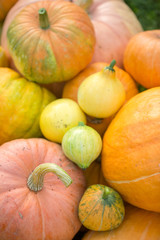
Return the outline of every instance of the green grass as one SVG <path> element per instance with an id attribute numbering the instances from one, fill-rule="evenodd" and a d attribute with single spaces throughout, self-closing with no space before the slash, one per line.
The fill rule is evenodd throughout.
<path id="1" fill-rule="evenodd" d="M 138 19 L 142 25 L 143 29 L 145 30 L 160 29 L 160 0 L 124 0 L 127 5 L 131 8 L 136 15 Z"/>

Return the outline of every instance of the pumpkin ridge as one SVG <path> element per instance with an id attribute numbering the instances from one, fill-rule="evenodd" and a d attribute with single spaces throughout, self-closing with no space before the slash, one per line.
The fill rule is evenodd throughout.
<path id="1" fill-rule="evenodd" d="M 137 182 L 148 178 L 156 176 L 160 174 L 160 172 L 157 172 L 146 176 L 144 176 L 130 180 L 117 180 L 119 181 L 115 180 L 110 180 L 105 178 L 106 181 L 112 183 L 120 184 L 133 182 Z"/>
<path id="2" fill-rule="evenodd" d="M 34 115 L 34 119 L 31 123 L 29 127 L 28 125 L 28 129 L 25 129 L 25 133 L 23 133 L 23 138 L 27 138 L 27 136 L 34 127 L 39 120 L 37 116 L 39 115 L 40 117 L 40 113 L 38 106 L 37 107 L 37 113 L 35 114 Z M 44 96 L 43 98 L 44 94 L 42 94 L 41 100 L 41 104 L 43 102 Z M 44 89 L 39 87 L 39 88 L 41 91 L 42 93 Z M 41 105 L 40 102 L 39 105 Z M 39 114 L 36 114 L 38 113 L 39 111 Z M 41 135 L 42 137 L 42 132 Z M 23 96 L 24 98 L 24 95 Z"/>
<path id="3" fill-rule="evenodd" d="M 88 217 L 90 215 L 91 215 L 92 212 L 97 205 L 98 205 L 99 201 L 97 200 L 94 206 L 93 206 L 91 210 L 86 216 L 82 221 L 81 219 L 82 225 Z M 83 203 L 83 205 L 84 205 L 84 204 Z"/>
<path id="4" fill-rule="evenodd" d="M 36 41 L 34 50 L 32 56 L 32 62 L 30 66 L 31 66 L 30 72 L 31 70 L 31 76 L 33 76 L 33 73 L 35 69 L 34 68 L 33 62 L 34 56 L 36 53 L 36 51 L 40 41 L 42 33 L 41 32 L 37 41 Z M 34 79 L 33 80 L 34 82 Z"/>
<path id="5" fill-rule="evenodd" d="M 52 27 L 50 27 L 51 32 L 48 32 L 49 43 L 53 51 L 53 55 L 57 57 L 54 58 L 55 65 L 57 65 L 53 68 L 55 69 L 58 64 L 58 68 L 60 68 L 59 74 L 60 72 L 60 76 L 59 78 L 61 79 L 60 83 L 62 80 L 63 78 L 64 80 L 63 76 L 64 78 L 63 72 L 63 68 L 61 64 L 61 60 L 59 60 L 60 56 L 61 55 L 57 54 L 57 50 L 55 45 L 54 45 L 52 40 L 51 40 L 52 38 L 51 33 L 53 34 L 54 32 L 54 38 L 57 37 L 55 38 L 60 38 L 59 36 L 59 31 L 57 36 L 56 34 L 58 33 L 55 34 L 55 29 L 54 31 Z"/>
<path id="6" fill-rule="evenodd" d="M 30 126 L 26 131 L 26 132 L 23 136 L 23 138 L 27 138 L 28 136 L 29 134 L 30 136 L 30 131 L 31 133 L 37 123 L 39 122 L 40 117 L 40 116 L 45 104 L 44 103 L 45 98 L 44 96 L 46 91 L 48 91 L 44 88 L 39 87 L 39 88 L 41 91 L 41 96 L 42 94 L 41 98 L 41 102 L 39 104 L 39 108 L 37 105 L 37 114 L 36 112 L 35 117 Z M 39 133 L 39 137 L 43 136 L 42 135 L 42 132 L 41 135 Z M 38 115 L 39 117 L 37 117 Z M 40 127 L 39 128 L 40 130 Z M 38 135 L 37 136 L 38 138 Z"/>
<path id="7" fill-rule="evenodd" d="M 103 219 L 105 210 L 105 204 L 103 204 L 103 207 L 101 217 L 101 221 L 98 231 L 100 231 L 103 223 Z"/>
<path id="8" fill-rule="evenodd" d="M 24 79 L 25 78 L 20 78 L 18 75 L 19 78 L 13 79 L 13 82 L 11 78 L 10 82 L 9 80 L 10 84 L 6 91 L 10 92 L 10 88 L 12 88 L 16 82 L 17 86 L 20 81 L 20 88 L 24 90 L 20 90 L 22 91 L 21 98 L 18 99 L 21 100 L 22 98 L 22 96 L 25 91 L 24 85 L 25 86 L 26 86 L 27 80 Z M 17 130 L 13 128 L 12 131 L 11 130 L 8 135 L 8 132 L 4 134 L 5 136 L 5 138 L 4 136 L 5 140 L 7 135 L 7 140 L 10 139 L 11 141 L 10 136 L 13 136 L 14 132 L 15 134 Z M 14 106 L 12 104 L 12 113 L 14 116 L 14 114 L 17 110 L 17 106 L 15 103 Z M 5 119 L 5 125 L 7 125 L 7 119 Z M 10 120 L 8 117 L 8 125 L 10 121 Z M 22 82 L 20 79 L 23 79 L 23 83 Z"/>
<path id="9" fill-rule="evenodd" d="M 39 207 L 39 209 L 41 217 L 42 231 L 42 240 L 45 240 L 45 224 L 44 217 L 41 204 L 40 200 L 37 193 L 36 195 L 35 193 L 36 197 Z"/>
<path id="10" fill-rule="evenodd" d="M 18 188 L 18 190 L 21 189 L 26 188 L 26 186 L 22 187 L 17 187 L 17 185 L 15 190 L 15 188 L 11 189 L 10 189 L 6 192 L 6 190 L 0 192 L 0 196 L 1 194 L 5 194 L 8 195 L 8 192 L 9 190 L 9 193 L 13 193 L 12 192 L 17 190 Z"/>

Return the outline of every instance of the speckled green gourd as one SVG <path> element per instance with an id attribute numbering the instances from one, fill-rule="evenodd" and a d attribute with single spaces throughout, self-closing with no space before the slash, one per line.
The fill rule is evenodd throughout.
<path id="1" fill-rule="evenodd" d="M 89 186 L 83 195 L 79 204 L 79 208 L 78 212 L 81 223 L 88 229 L 95 231 L 105 231 L 112 230 L 118 227 L 122 222 L 124 218 L 125 213 L 125 209 L 124 205 L 123 200 L 117 191 L 114 190 L 114 189 L 104 185 L 98 184 L 93 185 Z"/>

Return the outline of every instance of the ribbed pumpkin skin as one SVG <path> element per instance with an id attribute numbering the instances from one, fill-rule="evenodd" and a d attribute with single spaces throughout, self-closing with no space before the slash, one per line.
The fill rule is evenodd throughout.
<path id="1" fill-rule="evenodd" d="M 66 158 L 64 155 L 60 145 L 43 139 L 20 139 L 18 140 L 14 140 L 4 144 L 0 148 L 0 199 L 0 239 L 5 240 L 71 240 L 80 228 L 81 224 L 78 217 L 78 204 L 85 189 L 85 180 L 82 170 Z M 36 193 L 30 190 L 27 186 L 27 179 L 34 169 L 41 163 L 53 163 L 57 164 L 69 174 L 73 181 L 71 185 L 67 188 L 55 174 L 49 173 L 45 174 L 44 182 L 42 190 Z"/>
<path id="2" fill-rule="evenodd" d="M 7 68 L 0 68 L 0 103 L 1 101 L 0 108 L 0 124 L 1 128 L 0 135 L 0 144 L 1 144 L 14 139 L 20 138 L 41 137 L 42 135 L 39 125 L 39 118 L 42 111 L 46 105 L 47 105 L 55 99 L 55 96 L 50 92 L 44 88 L 40 87 L 38 84 L 27 81 L 26 79 L 21 77 L 18 73 L 11 69 Z"/>
<path id="3" fill-rule="evenodd" d="M 160 69 L 159 65 L 160 59 L 160 43 L 159 45 L 160 37 L 160 30 L 152 30 L 148 31 L 145 31 L 141 33 L 135 35 L 129 42 L 125 50 L 124 57 L 124 66 L 127 72 L 132 75 L 134 79 L 143 86 L 147 88 L 150 88 L 160 86 Z"/>
<path id="4" fill-rule="evenodd" d="M 0 21 L 3 21 L 5 18 L 8 12 L 12 7 L 18 0 L 1 0 L 0 3 Z"/>
<path id="5" fill-rule="evenodd" d="M 62 97 L 65 98 L 69 98 L 77 102 L 77 95 L 80 84 L 90 75 L 102 70 L 102 69 L 110 64 L 103 62 L 96 62 L 98 63 L 93 63 L 91 64 L 87 67 L 74 78 L 71 80 L 65 83 L 62 93 Z M 116 76 L 119 78 L 123 85 L 125 89 L 126 93 L 126 100 L 125 102 L 135 95 L 138 94 L 138 89 L 135 82 L 134 81 L 130 76 L 128 73 L 116 66 L 114 68 L 116 72 Z M 109 117 L 109 118 L 102 119 L 97 120 L 89 118 L 88 117 L 87 125 L 91 126 L 92 127 L 98 131 L 100 135 L 104 135 L 103 134 L 110 123 L 113 117 Z"/>
<path id="6" fill-rule="evenodd" d="M 138 94 L 128 101 L 120 110 L 112 121 L 105 133 L 103 139 L 103 146 L 101 162 L 102 162 L 102 171 L 107 183 L 119 192 L 126 201 L 138 207 L 148 210 L 160 212 L 160 193 L 159 189 L 160 175 L 160 87 L 150 89 Z"/>
<path id="7" fill-rule="evenodd" d="M 123 220 L 125 212 L 125 207 L 124 209 L 123 201 L 119 194 L 113 189 L 109 188 L 109 192 L 110 192 L 107 198 L 103 199 L 104 188 L 106 187 L 105 185 L 97 184 L 88 187 L 86 191 L 84 193 L 80 201 L 78 211 L 79 216 L 80 220 L 85 227 L 92 230 L 97 231 L 111 230 L 119 226 Z"/>
<path id="8" fill-rule="evenodd" d="M 98 232 L 94 231 L 90 231 L 83 236 L 82 240 L 138 240 L 142 239 L 147 240 L 159 240 L 160 236 L 160 227 L 159 229 L 160 223 L 160 214 L 148 211 L 147 211 L 128 205 L 129 206 L 125 206 L 125 215 L 124 219 L 122 223 L 118 228 L 111 231 Z"/>
<path id="9" fill-rule="evenodd" d="M 22 9 L 22 10 L 14 19 L 10 25 L 7 32 L 7 38 L 9 51 L 13 59 L 15 65 L 19 72 L 31 81 L 34 81 L 40 83 L 46 83 L 66 81 L 72 78 L 88 65 L 92 58 L 94 49 L 95 41 L 94 30 L 91 21 L 85 11 L 75 4 L 61 0 L 53 1 L 36 2 L 29 5 Z M 50 25 L 48 29 L 42 29 L 40 26 L 38 12 L 40 8 L 45 8 L 48 14 L 49 21 Z"/>

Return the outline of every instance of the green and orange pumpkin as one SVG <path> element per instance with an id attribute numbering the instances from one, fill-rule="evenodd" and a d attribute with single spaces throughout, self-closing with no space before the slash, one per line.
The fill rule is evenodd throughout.
<path id="1" fill-rule="evenodd" d="M 42 134 L 40 129 L 39 122 L 40 115 L 45 106 L 57 98 L 51 92 L 35 83 L 27 81 L 25 78 L 21 77 L 18 73 L 11 69 L 6 67 L 7 68 L 1 67 L 0 70 L 0 120 L 1 131 L 0 132 L 0 145 L 8 141 L 19 138 L 42 137 Z"/>

